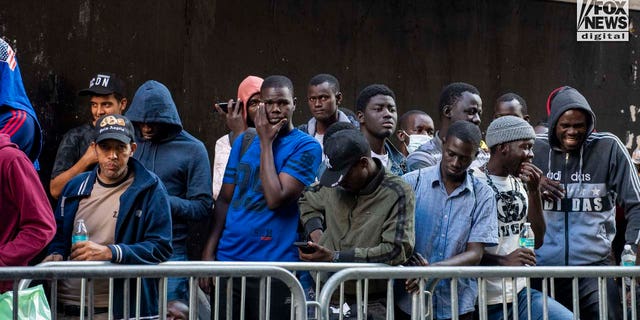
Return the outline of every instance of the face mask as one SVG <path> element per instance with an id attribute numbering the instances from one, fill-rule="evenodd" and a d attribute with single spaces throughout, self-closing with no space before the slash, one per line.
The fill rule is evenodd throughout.
<path id="1" fill-rule="evenodd" d="M 409 135 L 409 143 L 407 146 L 407 150 L 410 154 L 416 150 L 422 145 L 428 142 L 432 139 L 432 136 L 428 135 L 421 135 L 416 134 L 412 135 Z"/>

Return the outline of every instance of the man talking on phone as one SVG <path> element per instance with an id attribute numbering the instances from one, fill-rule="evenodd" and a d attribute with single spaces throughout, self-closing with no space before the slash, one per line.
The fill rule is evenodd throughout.
<path id="1" fill-rule="evenodd" d="M 379 159 L 371 157 L 371 149 L 367 140 L 361 132 L 356 129 L 346 129 L 334 132 L 335 124 L 326 131 L 324 142 L 324 151 L 328 159 L 328 165 L 319 182 L 305 191 L 299 202 L 302 223 L 311 240 L 308 244 L 308 248 L 300 248 L 300 258 L 305 261 L 324 262 L 348 262 L 381 263 L 396 265 L 404 263 L 412 254 L 415 240 L 414 229 L 414 194 L 410 186 L 399 177 L 386 170 Z M 368 315 L 375 319 L 386 319 L 386 281 L 370 281 L 368 296 L 369 300 Z M 355 302 L 353 287 L 347 287 L 347 302 L 351 304 Z"/>

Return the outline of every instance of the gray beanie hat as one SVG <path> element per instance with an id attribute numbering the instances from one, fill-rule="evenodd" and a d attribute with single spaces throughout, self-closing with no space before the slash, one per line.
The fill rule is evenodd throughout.
<path id="1" fill-rule="evenodd" d="M 503 116 L 492 121 L 489 126 L 486 133 L 486 143 L 489 148 L 504 143 L 520 140 L 535 139 L 536 135 L 532 126 L 528 122 L 521 118 L 514 116 Z"/>

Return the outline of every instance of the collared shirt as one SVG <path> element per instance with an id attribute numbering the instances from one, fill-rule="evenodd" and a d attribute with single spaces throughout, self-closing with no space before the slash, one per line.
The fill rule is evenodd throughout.
<path id="1" fill-rule="evenodd" d="M 498 243 L 497 217 L 495 203 L 492 190 L 484 183 L 469 174 L 461 185 L 456 188 L 451 194 L 447 194 L 440 172 L 440 161 L 434 166 L 412 172 L 403 176 L 406 182 L 413 187 L 416 196 L 415 227 L 416 242 L 415 251 L 423 255 L 429 263 L 433 263 L 445 260 L 466 251 L 467 243 L 476 242 L 491 246 Z M 433 295 L 434 310 L 437 319 L 451 318 L 451 303 L 450 280 L 444 280 L 439 282 Z M 477 284 L 475 279 L 458 279 L 458 296 L 459 314 L 463 314 L 473 311 L 477 293 Z"/>
<path id="2" fill-rule="evenodd" d="M 421 146 L 413 152 L 408 155 L 406 159 L 406 165 L 408 169 L 408 172 L 414 171 L 423 168 L 430 167 L 441 161 L 443 148 L 443 142 L 440 138 L 438 130 L 434 136 L 434 138 Z M 481 142 L 481 146 L 478 150 L 478 154 L 470 166 L 470 168 L 479 168 L 488 162 L 490 155 L 488 149 L 482 146 L 486 146 L 485 142 Z"/>

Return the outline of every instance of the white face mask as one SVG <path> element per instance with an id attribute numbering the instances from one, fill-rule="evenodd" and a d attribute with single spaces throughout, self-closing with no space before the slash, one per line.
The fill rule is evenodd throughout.
<path id="1" fill-rule="evenodd" d="M 422 145 L 432 140 L 432 136 L 428 135 L 424 135 L 414 134 L 408 136 L 409 138 L 409 143 L 407 146 L 407 150 L 410 154 L 416 150 Z"/>

